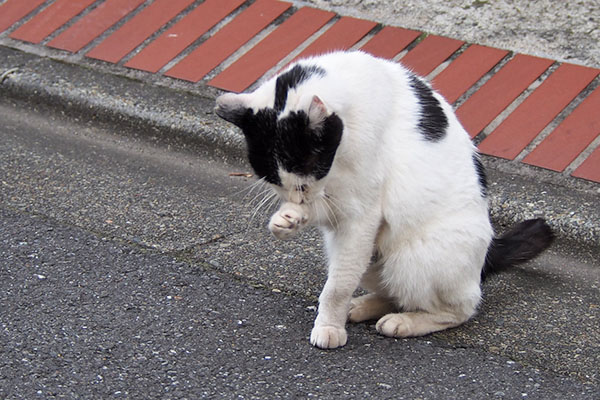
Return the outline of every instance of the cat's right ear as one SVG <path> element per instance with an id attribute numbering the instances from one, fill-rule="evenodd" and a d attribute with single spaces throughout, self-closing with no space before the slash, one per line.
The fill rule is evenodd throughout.
<path id="1" fill-rule="evenodd" d="M 314 129 L 322 126 L 322 125 L 329 114 L 327 108 L 323 102 L 318 96 L 314 95 L 312 99 L 311 103 L 309 107 L 308 113 L 310 124 L 310 128 Z"/>
<path id="2" fill-rule="evenodd" d="M 220 96 L 216 100 L 215 112 L 217 115 L 225 120 L 230 122 L 241 128 L 243 127 L 245 119 L 249 113 L 252 113 L 251 109 L 246 105 L 246 95 L 244 94 L 227 93 Z"/>

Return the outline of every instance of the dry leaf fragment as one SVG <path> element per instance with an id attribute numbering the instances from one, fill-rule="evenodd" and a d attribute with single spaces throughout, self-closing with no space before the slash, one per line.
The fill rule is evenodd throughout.
<path id="1" fill-rule="evenodd" d="M 230 175 L 228 176 L 237 177 L 244 177 L 249 178 L 253 176 L 254 175 L 250 173 L 238 172 L 233 172 L 228 174 Z"/>

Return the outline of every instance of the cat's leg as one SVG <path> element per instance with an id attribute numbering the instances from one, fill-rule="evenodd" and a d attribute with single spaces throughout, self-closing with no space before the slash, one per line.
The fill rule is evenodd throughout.
<path id="1" fill-rule="evenodd" d="M 383 266 L 381 259 L 376 258 L 371 264 L 363 276 L 359 285 L 370 293 L 352 299 L 349 314 L 349 320 L 352 322 L 360 322 L 368 320 L 378 319 L 384 315 L 399 310 L 389 297 L 385 296 L 385 288 L 381 280 L 381 274 Z"/>
<path id="2" fill-rule="evenodd" d="M 325 232 L 325 241 L 329 257 L 328 278 L 319 299 L 318 315 L 315 320 L 310 339 L 311 344 L 320 348 L 336 348 L 346 344 L 347 338 L 345 326 L 352 296 L 368 266 L 372 252 L 379 219 L 374 218 L 366 221 L 353 221 L 352 226 L 342 227 L 335 232 Z"/>
<path id="3" fill-rule="evenodd" d="M 389 313 L 393 312 L 396 308 L 390 300 L 382 297 L 375 293 L 371 293 L 355 298 L 351 300 L 350 310 L 348 315 L 351 322 L 360 322 L 379 318 Z"/>
<path id="4" fill-rule="evenodd" d="M 393 313 L 385 315 L 379 319 L 376 325 L 376 329 L 380 334 L 391 337 L 411 337 L 420 336 L 458 326 L 467 321 L 475 312 L 475 306 L 470 306 L 466 305 L 459 310 L 451 311 L 427 312 L 424 311 Z"/>
<path id="5" fill-rule="evenodd" d="M 387 253 L 384 274 L 388 283 L 389 296 L 398 300 L 398 308 L 405 312 L 388 314 L 379 319 L 376 325 L 377 331 L 383 335 L 395 337 L 407 337 L 420 336 L 458 326 L 470 319 L 475 313 L 481 298 L 480 277 L 491 234 L 491 229 L 485 219 L 471 218 L 467 215 L 464 219 L 465 226 L 461 226 L 456 223 L 456 218 L 451 219 L 454 225 L 441 220 L 427 231 L 421 231 L 417 240 L 404 244 L 399 240 L 393 242 L 398 245 Z"/>
<path id="6" fill-rule="evenodd" d="M 275 237 L 282 240 L 290 239 L 292 237 L 302 229 L 308 223 L 308 216 L 305 208 L 298 204 L 290 202 L 284 202 L 279 209 L 271 218 L 268 227 Z"/>
<path id="7" fill-rule="evenodd" d="M 436 270 L 430 267 L 428 273 L 424 273 L 428 268 L 404 270 L 403 275 L 407 280 L 420 283 L 410 290 L 404 287 L 405 294 L 397 308 L 405 310 L 401 313 L 390 313 L 380 318 L 376 325 L 377 331 L 385 336 L 398 337 L 409 337 L 420 336 L 458 326 L 470 319 L 475 313 L 481 298 L 481 292 L 479 278 L 479 273 L 475 267 L 462 269 L 451 266 L 456 263 L 448 262 L 448 264 L 444 264 L 444 270 Z M 446 260 L 450 260 L 451 255 L 447 255 Z"/>

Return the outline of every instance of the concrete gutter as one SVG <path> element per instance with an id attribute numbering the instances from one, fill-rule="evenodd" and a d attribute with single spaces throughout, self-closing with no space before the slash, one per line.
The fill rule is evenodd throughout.
<path id="1" fill-rule="evenodd" d="M 121 133 L 138 137 L 157 143 L 209 154 L 235 164 L 245 163 L 245 146 L 243 138 L 237 130 L 220 120 L 213 112 L 214 100 L 219 92 L 206 86 L 173 84 L 167 77 L 158 82 L 148 82 L 133 76 L 125 76 L 97 68 L 92 62 L 87 65 L 74 64 L 0 46 L 0 95 L 18 98 L 33 104 L 40 103 L 51 105 L 60 111 L 93 122 L 115 124 Z M 600 211 L 598 204 L 600 185 L 522 164 L 484 156 L 490 187 L 491 211 L 493 222 L 502 227 L 526 218 L 544 216 L 563 240 L 578 248 L 583 248 L 596 259 L 600 259 Z"/>
<path id="2" fill-rule="evenodd" d="M 215 94 L 208 91 L 193 93 L 155 85 L 150 85 L 137 79 L 99 71 L 86 66 L 72 64 L 0 46 L 0 76 L 4 75 L 0 87 L 0 91 L 5 95 L 16 97 L 35 103 L 40 102 L 51 104 L 66 113 L 79 115 L 85 118 L 114 122 L 135 130 L 150 140 L 183 147 L 198 147 L 209 148 L 221 155 L 233 155 L 241 160 L 242 156 L 243 137 L 213 114 Z"/>

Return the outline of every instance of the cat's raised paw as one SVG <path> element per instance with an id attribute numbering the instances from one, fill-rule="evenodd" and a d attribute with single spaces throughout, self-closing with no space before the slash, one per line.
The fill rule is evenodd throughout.
<path id="1" fill-rule="evenodd" d="M 276 238 L 284 240 L 289 239 L 295 235 L 306 223 L 308 218 L 307 217 L 300 206 L 292 204 L 284 204 L 271 218 L 269 224 L 269 229 Z"/>
<path id="2" fill-rule="evenodd" d="M 339 328 L 331 326 L 321 326 L 317 327 L 315 326 L 312 330 L 310 340 L 310 342 L 312 345 L 322 349 L 331 349 L 343 346 L 347 343 L 347 334 L 345 328 Z"/>

